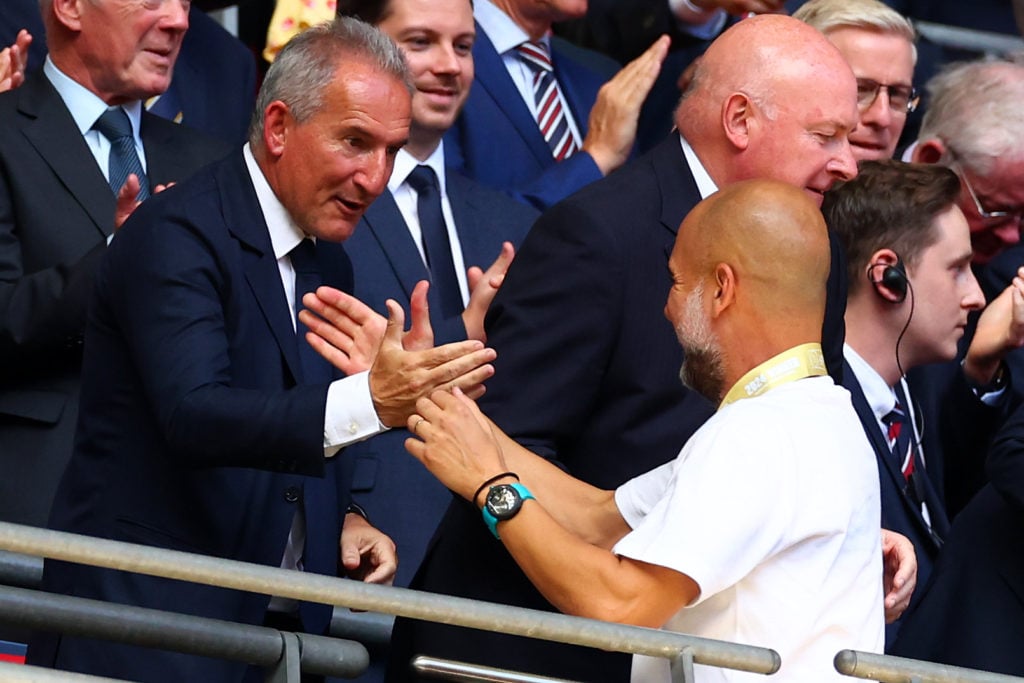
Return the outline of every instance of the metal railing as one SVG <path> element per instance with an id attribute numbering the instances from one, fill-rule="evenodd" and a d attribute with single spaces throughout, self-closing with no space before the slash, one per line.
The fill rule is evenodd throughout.
<path id="1" fill-rule="evenodd" d="M 693 681 L 693 663 L 769 674 L 779 670 L 780 658 L 774 650 L 700 638 L 672 632 L 628 626 L 403 589 L 374 585 L 175 551 L 4 523 L 0 521 L 0 547 L 8 551 L 224 587 L 468 627 L 629 653 L 662 657 L 670 660 L 674 681 Z M 136 618 L 129 630 L 144 630 L 153 619 L 148 610 L 14 588 L 0 589 L 0 621 L 15 621 L 33 628 L 46 627 L 57 614 L 82 609 L 82 634 L 108 636 L 113 624 Z M 846 676 L 892 683 L 1023 683 L 1021 678 L 915 660 L 844 649 L 835 656 L 835 669 Z M 300 655 L 316 659 L 318 640 L 329 648 L 334 639 L 284 633 L 262 627 L 217 622 L 239 630 L 220 644 L 245 649 L 268 647 L 253 644 L 270 636 L 279 640 L 270 644 L 276 654 L 247 654 L 237 660 L 261 664 L 279 657 L 278 667 L 298 673 Z M 520 683 L 549 683 L 557 679 L 419 656 L 412 665 L 420 673 L 460 681 L 514 681 Z M 181 620 L 179 627 L 156 626 L 151 641 L 167 647 L 168 637 L 203 642 L 209 630 L 191 628 L 184 621 L 215 622 L 197 617 L 160 613 L 158 619 Z M 0 568 L 16 568 L 15 573 L 29 580 L 34 574 L 32 559 L 0 552 Z M 322 664 L 312 664 L 303 660 L 303 669 L 338 676 Z M 185 650 L 209 655 L 218 646 L 207 642 L 193 647 L 208 649 Z M 303 639 L 282 647 L 280 639 Z M 282 671 L 278 680 L 292 680 Z M 133 611 L 135 616 L 123 616 L 122 610 Z M 358 655 L 350 661 L 358 666 Z"/>
<path id="2" fill-rule="evenodd" d="M 666 658 L 671 662 L 675 681 L 692 681 L 693 663 L 766 674 L 779 670 L 780 656 L 770 649 L 706 639 L 668 631 L 622 625 L 399 588 L 393 588 L 170 550 L 0 522 L 0 549 L 25 554 L 265 594 L 391 614 L 416 619 L 518 635 L 607 650 Z"/>
<path id="3" fill-rule="evenodd" d="M 915 20 L 913 24 L 921 36 L 934 43 L 944 47 L 992 55 L 999 55 L 1008 54 L 1024 50 L 1024 39 L 1014 35 L 971 29 Z"/>
<path id="4" fill-rule="evenodd" d="M 0 586 L 0 622 L 31 629 L 99 639 L 245 663 L 269 669 L 279 668 L 293 657 L 301 671 L 327 676 L 352 678 L 364 672 L 369 665 L 369 654 L 364 646 L 356 642 L 302 633 L 294 634 L 276 629 L 50 593 L 22 588 Z"/>
<path id="5" fill-rule="evenodd" d="M 898 657 L 851 650 L 842 650 L 835 656 L 834 663 L 836 670 L 843 675 L 885 683 L 1022 683 L 1023 678 L 959 667 Z"/>

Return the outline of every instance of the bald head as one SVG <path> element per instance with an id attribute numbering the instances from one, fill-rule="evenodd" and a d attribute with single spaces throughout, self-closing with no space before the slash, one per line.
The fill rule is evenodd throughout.
<path id="1" fill-rule="evenodd" d="M 846 135 L 857 125 L 856 82 L 852 71 L 838 50 L 816 29 L 785 15 L 761 15 L 740 21 L 714 41 L 699 62 L 692 83 L 677 112 L 676 124 L 719 187 L 741 180 L 763 177 L 778 180 L 800 187 L 820 204 L 823 193 L 836 181 L 853 177 L 857 172 Z"/>
<path id="2" fill-rule="evenodd" d="M 721 357 L 720 379 L 706 383 L 705 395 L 719 393 L 757 364 L 799 344 L 820 341 L 830 263 L 829 239 L 823 218 L 815 203 L 797 188 L 777 181 L 757 180 L 735 183 L 698 204 L 681 224 L 669 265 L 674 281 L 665 312 L 678 331 L 685 354 L 708 357 L 711 350 Z"/>

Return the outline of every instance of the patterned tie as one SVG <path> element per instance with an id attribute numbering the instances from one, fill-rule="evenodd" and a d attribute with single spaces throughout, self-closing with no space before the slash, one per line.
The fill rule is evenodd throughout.
<path id="1" fill-rule="evenodd" d="M 431 285 L 439 296 L 442 306 L 442 314 L 446 319 L 460 314 L 464 307 L 454 264 L 451 245 L 443 215 L 439 188 L 436 175 L 430 167 L 419 164 L 408 177 L 408 183 L 417 192 L 417 208 L 427 266 L 431 274 Z"/>
<path id="2" fill-rule="evenodd" d="M 913 429 L 903 429 L 907 422 L 907 416 L 899 401 L 896 401 L 894 407 L 883 419 L 888 426 L 888 437 L 893 456 L 905 479 L 909 482 L 914 471 L 914 460 L 912 452 L 913 441 L 912 436 Z"/>
<path id="3" fill-rule="evenodd" d="M 140 190 L 136 199 L 142 201 L 150 196 L 149 183 L 136 150 L 130 121 L 122 107 L 115 107 L 108 110 L 98 118 L 93 127 L 111 142 L 108 170 L 109 185 L 116 196 L 130 174 L 134 173 L 139 178 Z"/>
<path id="4" fill-rule="evenodd" d="M 579 148 L 569 126 L 567 118 L 562 106 L 562 101 L 558 83 L 554 76 L 552 64 L 546 45 L 541 42 L 526 41 L 516 48 L 520 58 L 533 71 L 533 85 L 536 108 L 536 118 L 541 132 L 548 144 L 556 161 L 560 161 L 568 157 Z"/>
<path id="5" fill-rule="evenodd" d="M 306 238 L 290 251 L 289 255 L 295 274 L 295 319 L 299 356 L 303 377 L 303 383 L 308 384 L 330 383 L 332 376 L 331 365 L 309 345 L 305 338 L 305 333 L 309 329 L 298 320 L 298 312 L 303 309 L 302 300 L 303 294 L 314 291 L 323 283 L 317 260 L 317 247 L 312 239 Z"/>

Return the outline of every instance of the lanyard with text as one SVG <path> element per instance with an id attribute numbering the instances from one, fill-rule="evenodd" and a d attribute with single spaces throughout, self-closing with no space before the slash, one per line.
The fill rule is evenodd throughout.
<path id="1" fill-rule="evenodd" d="M 735 384 L 722 401 L 720 408 L 736 401 L 761 395 L 772 389 L 787 383 L 809 377 L 827 375 L 827 372 L 820 343 L 807 343 L 790 349 L 764 362 L 747 373 Z"/>

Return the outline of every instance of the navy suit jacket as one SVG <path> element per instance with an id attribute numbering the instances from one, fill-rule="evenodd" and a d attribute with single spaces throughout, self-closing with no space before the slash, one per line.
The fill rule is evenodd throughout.
<path id="1" fill-rule="evenodd" d="M 475 66 L 475 81 L 461 115 L 445 137 L 447 165 L 488 186 L 500 190 L 543 210 L 603 175 L 589 154 L 578 152 L 562 162 L 556 162 L 534 119 L 494 46 L 477 23 L 477 37 L 473 47 Z M 552 61 L 557 80 L 582 136 L 586 136 L 588 119 L 599 89 L 617 71 L 617 65 L 611 60 L 596 53 L 574 46 L 560 38 L 552 38 Z"/>
<path id="2" fill-rule="evenodd" d="M 951 532 L 938 559 L 925 597 L 917 609 L 907 615 L 894 649 L 895 654 L 954 665 L 981 669 L 1016 676 L 1024 676 L 1024 650 L 1019 646 L 1024 640 L 1024 555 L 1020 550 L 1020 540 L 1024 535 L 1024 409 L 1018 409 L 995 438 L 990 450 L 987 468 L 991 484 L 982 489 L 954 521 Z"/>
<path id="3" fill-rule="evenodd" d="M 21 88 L 0 95 L 0 256 L 0 444 L 0 459 L 6 476 L 0 478 L 0 519 L 44 526 L 57 481 L 69 457 L 77 413 L 82 340 L 92 280 L 113 228 L 116 199 L 62 99 L 41 71 L 31 73 Z M 229 150 L 224 144 L 144 112 L 140 129 L 152 184 L 182 180 Z"/>
<path id="4" fill-rule="evenodd" d="M 927 463 L 927 474 L 918 472 L 932 524 L 930 529 L 918 506 L 909 495 L 904 475 L 879 427 L 878 422 L 851 367 L 846 363 L 843 374 L 843 385 L 850 391 L 852 403 L 875 453 L 879 472 L 881 503 L 881 524 L 883 528 L 900 533 L 908 538 L 914 546 L 918 563 L 918 588 L 912 596 L 912 606 L 919 602 L 936 557 L 949 527 L 942 495 L 933 482 L 931 476 L 932 469 L 941 470 L 941 447 L 938 441 L 921 435 L 921 444 Z M 898 631 L 901 621 L 886 625 L 886 643 L 891 645 Z M 926 415 L 918 427 L 931 429 L 931 421 Z M 915 410 L 920 416 L 921 406 L 915 403 Z"/>
<path id="5" fill-rule="evenodd" d="M 279 567 L 295 514 L 304 505 L 306 524 L 305 570 L 335 575 L 338 569 L 338 543 L 345 499 L 335 459 L 324 459 L 322 444 L 327 385 L 300 382 L 299 349 L 269 234 L 240 152 L 144 203 L 113 242 L 97 276 L 85 346 L 81 415 L 74 454 L 59 488 L 51 517 L 52 528 Z M 253 624 L 263 623 L 269 597 L 83 566 L 47 562 L 43 576 L 48 590 Z M 136 680 L 241 680 L 246 665 L 69 638 L 31 645 L 29 658 L 67 669 Z M 326 284 L 349 290 L 352 272 L 341 245 L 321 242 L 318 251 Z M 315 633 L 326 628 L 331 608 L 309 605 L 302 611 L 306 627 Z"/>
<path id="6" fill-rule="evenodd" d="M 345 468 L 352 468 L 351 483 L 353 498 L 367 510 L 376 526 L 390 535 L 396 543 L 401 559 L 394 584 L 406 587 L 419 565 L 429 540 L 450 500 L 450 493 L 405 451 L 403 444 L 409 433 L 404 430 L 393 430 L 346 448 Z M 384 301 L 392 297 L 408 310 L 410 295 L 416 283 L 429 277 L 426 267 L 390 192 L 385 192 L 370 207 L 345 247 L 352 259 L 355 277 L 355 295 L 381 313 L 385 313 Z M 485 269 L 498 256 L 503 241 L 510 241 L 518 248 L 538 214 L 534 209 L 448 170 L 446 187 L 466 267 L 476 265 Z M 460 316 L 445 320 L 436 315 L 432 321 L 436 344 L 466 339 L 466 332 Z M 443 310 L 432 289 L 429 296 L 430 311 Z"/>
<path id="7" fill-rule="evenodd" d="M 667 263 L 681 221 L 700 198 L 676 135 L 671 135 L 654 150 L 547 211 L 532 228 L 487 316 L 488 343 L 497 350 L 496 372 L 481 403 L 484 411 L 504 430 L 530 450 L 555 460 L 575 477 L 609 490 L 675 457 L 688 438 L 715 410 L 707 400 L 682 386 L 677 375 L 683 356 L 674 331 L 662 312 L 671 284 Z M 421 653 L 575 680 L 597 681 L 628 680 L 630 659 L 624 655 L 398 619 L 393 640 L 392 675 L 403 681 L 411 654 Z M 552 609 L 484 526 L 477 508 L 459 499 L 450 506 L 412 587 L 539 609 Z M 845 289 L 838 278 L 831 281 L 827 350 L 841 349 Z M 845 268 L 831 269 L 840 277 Z"/>

